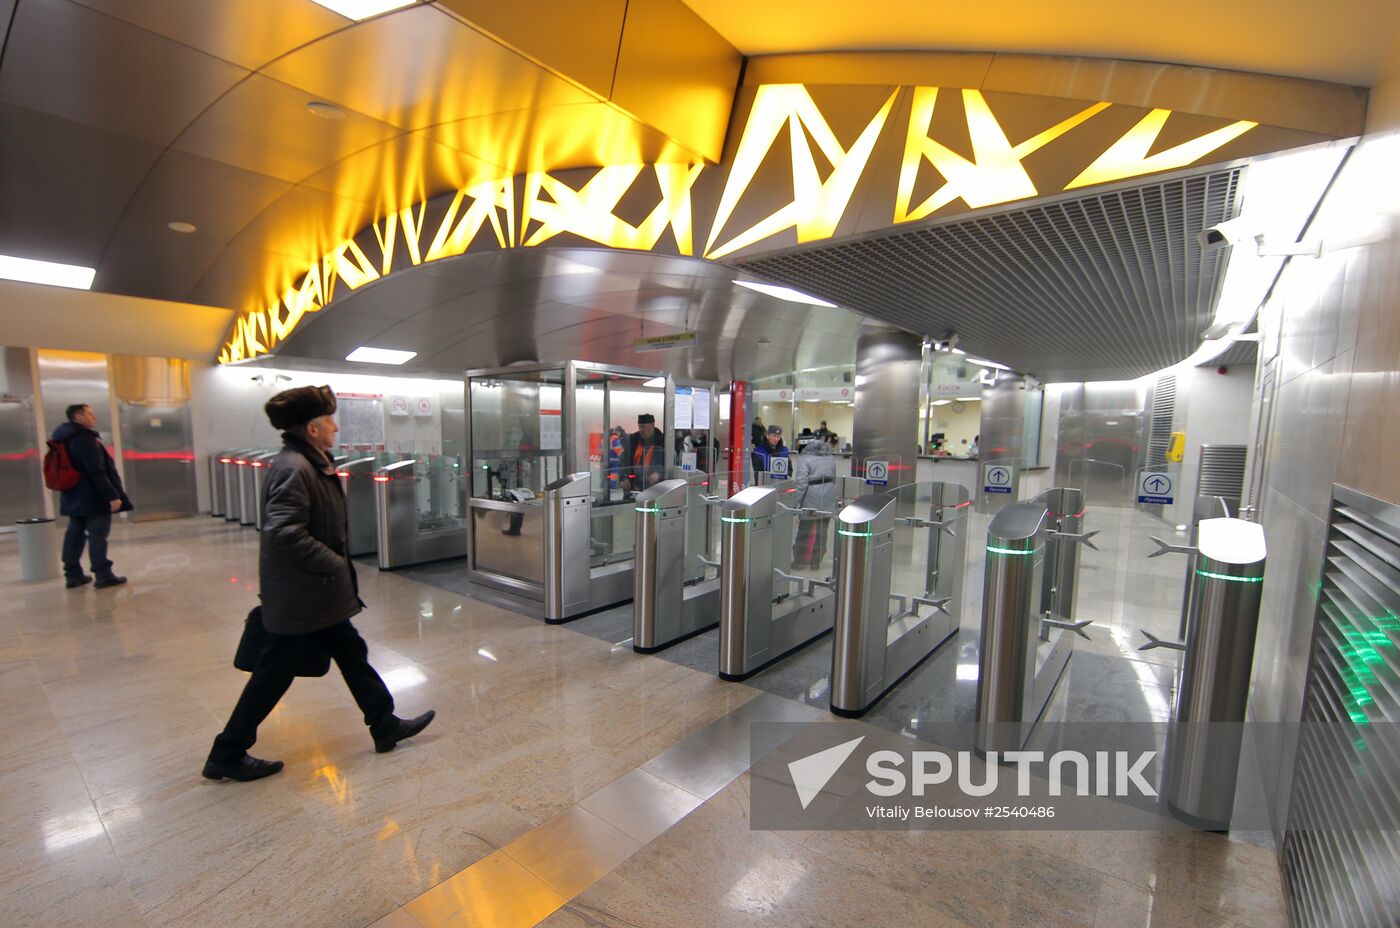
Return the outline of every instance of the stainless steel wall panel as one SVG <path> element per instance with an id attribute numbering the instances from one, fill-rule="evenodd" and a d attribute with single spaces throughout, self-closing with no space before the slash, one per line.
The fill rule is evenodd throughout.
<path id="1" fill-rule="evenodd" d="M 137 507 L 132 515 L 136 522 L 197 514 L 199 510 L 196 491 L 195 458 L 193 450 L 193 428 L 188 405 L 143 405 L 122 401 L 118 405 L 122 450 L 123 477 L 128 493 Z"/>
<path id="2" fill-rule="evenodd" d="M 44 516 L 40 465 L 42 444 L 37 434 L 34 400 L 34 382 L 29 350 L 21 348 L 0 348 L 0 532 L 12 531 L 17 519 Z"/>
<path id="3" fill-rule="evenodd" d="M 884 461 L 890 465 L 889 488 L 915 482 L 917 416 L 922 358 L 922 341 L 917 336 L 882 326 L 866 326 L 857 338 L 852 474 L 863 474 L 865 460 Z"/>
<path id="4" fill-rule="evenodd" d="M 1061 388 L 1059 435 L 1055 464 L 1055 485 L 1083 489 L 1090 505 L 1126 506 L 1131 504 L 1135 472 L 1145 461 L 1147 419 L 1145 415 L 1146 395 L 1144 388 L 1130 382 L 1098 382 Z"/>
<path id="5" fill-rule="evenodd" d="M 118 448 L 114 447 L 116 430 L 112 421 L 108 360 L 105 355 L 85 352 L 38 350 L 37 355 L 38 379 L 45 425 L 50 434 L 60 424 L 66 421 L 65 410 L 67 406 L 79 403 L 90 405 L 96 414 L 104 442 L 115 457 Z M 56 513 L 58 493 L 53 493 Z"/>

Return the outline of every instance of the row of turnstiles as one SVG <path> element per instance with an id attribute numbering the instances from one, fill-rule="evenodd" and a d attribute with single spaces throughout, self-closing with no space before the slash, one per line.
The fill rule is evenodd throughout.
<path id="1" fill-rule="evenodd" d="M 558 623 L 629 598 L 633 599 L 633 649 L 646 654 L 658 651 L 718 626 L 718 673 L 726 680 L 743 680 L 830 632 L 833 638 L 828 705 L 834 714 L 857 718 L 957 633 L 961 624 L 971 504 L 966 488 L 950 483 L 919 484 L 890 492 L 852 492 L 834 512 L 803 510 L 785 505 L 783 485 L 748 487 L 723 500 L 707 492 L 704 473 L 662 481 L 635 496 L 634 560 L 593 566 L 590 532 L 593 494 L 589 473 L 578 473 L 550 484 L 545 491 L 545 619 Z M 1167 642 L 1148 634 L 1142 651 L 1165 646 L 1185 652 L 1166 743 L 1161 794 L 1173 814 L 1201 827 L 1225 827 L 1231 818 L 1265 557 L 1262 528 L 1203 496 L 1197 504 L 1190 545 L 1159 544 L 1160 551 L 1188 555 L 1181 641 Z M 1085 498 L 1081 488 L 1053 488 L 1028 501 L 1005 505 L 987 527 L 976 702 L 975 748 L 982 756 L 1024 750 L 1090 621 L 1076 618 L 1080 550 L 1098 533 L 1084 530 Z M 804 575 L 775 562 L 775 553 L 790 550 L 794 523 L 803 517 L 833 521 L 835 540 L 829 576 Z M 696 519 L 709 505 L 719 508 L 720 560 L 695 553 Z"/>
<path id="2" fill-rule="evenodd" d="M 593 488 L 588 472 L 559 479 L 544 489 L 545 619 L 556 623 L 632 599 L 634 612 L 633 649 L 651 654 L 718 626 L 718 675 L 727 680 L 743 680 L 828 633 L 834 634 L 828 705 L 835 714 L 859 717 L 960 629 L 971 501 L 965 487 L 949 483 L 918 484 L 895 492 L 861 492 L 832 512 L 788 507 L 783 484 L 746 487 L 725 500 L 704 492 L 704 473 L 662 481 L 635 496 L 634 555 L 632 561 L 591 566 Z M 988 719 L 987 748 L 1002 749 L 995 733 L 1021 741 L 1043 709 L 1072 652 L 1073 636 L 1089 623 L 1072 620 L 1083 510 L 1082 490 L 1056 488 L 1032 502 L 1005 507 L 989 527 L 987 585 L 983 613 L 983 647 L 979 717 Z M 802 574 L 780 560 L 802 518 L 819 521 L 821 531 L 835 531 L 830 575 Z M 719 561 L 707 560 L 689 541 L 708 505 L 719 508 Z M 1017 559 L 1000 554 L 1013 548 L 1036 556 Z"/>
<path id="3" fill-rule="evenodd" d="M 425 469 L 414 455 L 379 454 L 334 456 L 332 463 L 346 496 L 348 555 L 355 556 L 376 554 L 381 570 L 466 555 L 465 520 L 440 504 L 460 497 L 454 462 Z M 269 462 L 280 452 L 260 449 L 229 449 L 209 456 L 210 514 L 262 531 L 264 515 L 264 487 Z M 425 511 L 419 492 L 424 489 L 432 503 Z"/>

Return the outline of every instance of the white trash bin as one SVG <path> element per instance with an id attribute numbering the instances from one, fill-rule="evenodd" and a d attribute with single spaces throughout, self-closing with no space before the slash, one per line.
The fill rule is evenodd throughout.
<path id="1" fill-rule="evenodd" d="M 20 555 L 22 579 L 26 581 L 40 581 L 56 578 L 60 573 L 60 543 L 55 520 L 50 518 L 33 518 L 16 521 Z"/>

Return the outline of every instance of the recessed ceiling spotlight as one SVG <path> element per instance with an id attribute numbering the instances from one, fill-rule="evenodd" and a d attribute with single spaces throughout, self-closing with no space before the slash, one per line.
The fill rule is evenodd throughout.
<path id="1" fill-rule="evenodd" d="M 168 228 L 178 233 L 187 234 L 195 233 L 197 227 L 191 223 L 183 221 L 172 221 L 168 223 Z"/>
<path id="2" fill-rule="evenodd" d="M 418 0 L 312 0 L 320 5 L 350 19 L 358 21 L 413 4 Z"/>
<path id="3" fill-rule="evenodd" d="M 325 119 L 334 120 L 341 120 L 345 119 L 346 115 L 345 111 L 338 107 L 328 103 L 320 101 L 311 101 L 306 104 L 306 109 L 312 114 Z"/>

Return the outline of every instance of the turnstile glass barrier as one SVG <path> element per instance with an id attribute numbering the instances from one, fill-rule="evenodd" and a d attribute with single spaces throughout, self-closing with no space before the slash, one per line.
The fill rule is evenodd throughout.
<path id="1" fill-rule="evenodd" d="M 378 564 L 383 570 L 467 555 L 466 522 L 462 515 L 464 493 L 461 463 L 455 456 L 415 454 L 375 470 L 372 480 L 375 486 Z"/>

